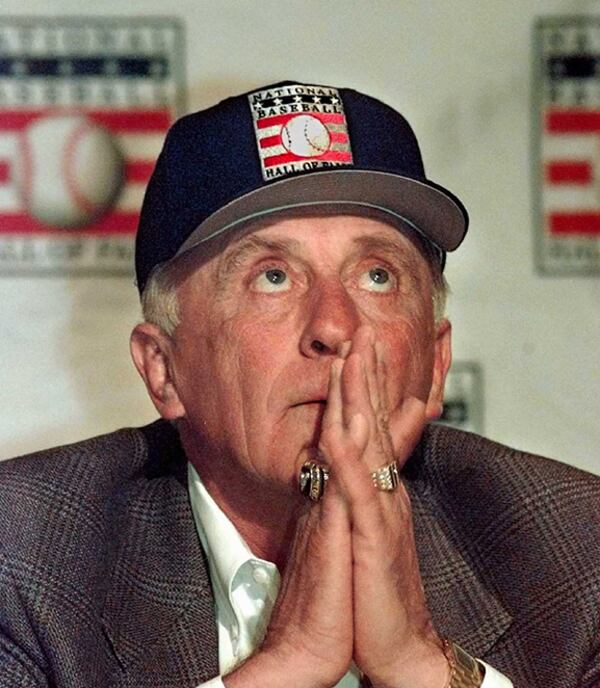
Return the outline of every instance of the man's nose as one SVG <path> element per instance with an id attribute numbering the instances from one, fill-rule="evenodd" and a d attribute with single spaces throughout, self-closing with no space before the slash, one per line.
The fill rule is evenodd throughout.
<path id="1" fill-rule="evenodd" d="M 306 325 L 302 335 L 300 344 L 302 353 L 309 357 L 317 357 L 327 355 L 337 355 L 341 344 L 345 341 L 350 340 L 361 323 L 356 305 L 342 284 L 332 281 L 313 286 L 307 306 Z"/>

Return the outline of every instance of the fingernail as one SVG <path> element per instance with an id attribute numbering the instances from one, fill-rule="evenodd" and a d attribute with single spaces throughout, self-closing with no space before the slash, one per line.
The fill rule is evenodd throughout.
<path id="1" fill-rule="evenodd" d="M 351 345 L 351 340 L 347 340 L 343 342 L 342 343 L 339 348 L 339 357 L 343 359 L 347 358 L 348 355 L 350 351 Z"/>

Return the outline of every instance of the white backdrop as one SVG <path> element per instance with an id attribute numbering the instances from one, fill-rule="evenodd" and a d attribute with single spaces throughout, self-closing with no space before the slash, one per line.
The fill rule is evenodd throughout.
<path id="1" fill-rule="evenodd" d="M 458 194 L 471 212 L 471 230 L 462 248 L 448 259 L 447 275 L 453 292 L 449 310 L 454 326 L 455 358 L 479 362 L 483 370 L 485 389 L 485 435 L 511 445 L 552 456 L 600 474 L 600 381 L 598 355 L 600 336 L 600 280 L 596 278 L 539 277 L 534 273 L 531 198 L 531 100 L 532 22 L 537 15 L 600 13 L 600 2 L 513 0 L 422 0 L 257 0 L 181 1 L 172 5 L 161 0 L 137 2 L 74 0 L 3 0 L 0 13 L 7 16 L 92 15 L 162 16 L 172 11 L 183 21 L 186 33 L 188 110 L 203 108 L 228 95 L 283 79 L 353 87 L 380 98 L 403 112 L 417 131 L 429 176 Z M 129 360 L 127 335 L 139 316 L 136 290 L 128 278 L 0 278 L 2 297 L 0 352 L 2 387 L 0 415 L 0 457 L 8 456 L 151 420 L 156 416 Z"/>

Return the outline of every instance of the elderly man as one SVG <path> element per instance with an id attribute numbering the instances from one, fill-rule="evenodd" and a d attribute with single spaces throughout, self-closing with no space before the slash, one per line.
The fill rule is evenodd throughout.
<path id="1" fill-rule="evenodd" d="M 0 682 L 2 686 L 272 687 L 498 688 L 513 685 L 535 688 L 599 687 L 600 559 L 598 552 L 600 480 L 563 465 L 508 449 L 472 435 L 426 424 L 440 415 L 445 377 L 450 364 L 450 324 L 444 317 L 446 251 L 456 249 L 466 232 L 467 214 L 455 196 L 425 178 L 416 140 L 405 119 L 382 103 L 351 90 L 286 82 L 238 96 L 180 121 L 171 130 L 147 191 L 137 241 L 136 270 L 145 318 L 131 336 L 134 362 L 162 419 L 147 428 L 128 430 L 4 463 L 0 469 Z"/>

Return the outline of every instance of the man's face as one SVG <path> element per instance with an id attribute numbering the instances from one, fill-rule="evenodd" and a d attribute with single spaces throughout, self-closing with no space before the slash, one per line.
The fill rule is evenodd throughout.
<path id="1" fill-rule="evenodd" d="M 427 401 L 431 417 L 439 407 L 439 394 L 431 400 L 430 392 L 440 339 L 433 321 L 432 282 L 428 266 L 413 242 L 396 229 L 380 220 L 360 216 L 340 215 L 276 220 L 260 226 L 230 243 L 222 252 L 188 276 L 178 290 L 181 323 L 175 331 L 169 363 L 178 397 L 186 414 L 182 422 L 182 436 L 196 445 L 200 471 L 227 471 L 239 479 L 270 483 L 271 488 L 287 490 L 295 485 L 300 465 L 314 452 L 325 407 L 330 366 L 342 343 L 352 339 L 359 325 L 369 324 L 382 345 L 387 367 L 387 390 L 392 409 L 411 395 Z"/>

